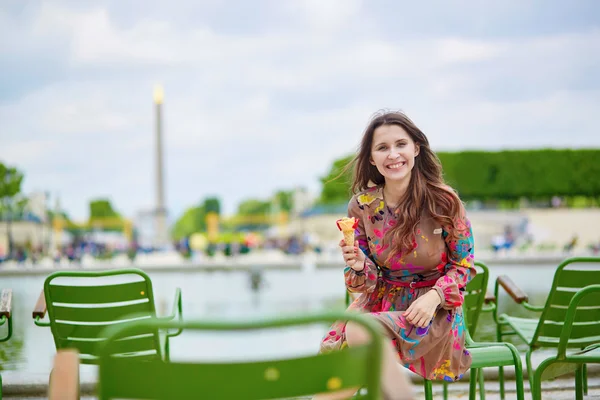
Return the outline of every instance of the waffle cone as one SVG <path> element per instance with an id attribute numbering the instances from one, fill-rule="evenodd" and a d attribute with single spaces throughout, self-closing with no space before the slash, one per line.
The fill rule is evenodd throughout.
<path id="1" fill-rule="evenodd" d="M 353 246 L 354 244 L 355 234 L 354 230 L 345 230 L 344 232 L 343 230 L 344 240 L 347 246 Z"/>

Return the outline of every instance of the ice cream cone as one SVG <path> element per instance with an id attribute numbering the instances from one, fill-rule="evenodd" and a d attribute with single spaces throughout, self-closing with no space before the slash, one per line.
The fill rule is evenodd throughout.
<path id="1" fill-rule="evenodd" d="M 344 230 L 343 232 L 344 240 L 347 246 L 353 246 L 354 244 L 354 239 L 355 237 L 354 230 Z"/>

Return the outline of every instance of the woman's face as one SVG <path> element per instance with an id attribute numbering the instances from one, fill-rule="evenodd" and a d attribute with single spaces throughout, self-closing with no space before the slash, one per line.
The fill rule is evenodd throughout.
<path id="1" fill-rule="evenodd" d="M 383 125 L 375 129 L 373 138 L 370 163 L 375 166 L 385 179 L 386 183 L 394 182 L 402 182 L 407 179 L 410 179 L 410 174 L 415 162 L 415 158 L 419 153 L 419 147 L 415 143 L 407 132 L 401 127 L 397 125 Z"/>

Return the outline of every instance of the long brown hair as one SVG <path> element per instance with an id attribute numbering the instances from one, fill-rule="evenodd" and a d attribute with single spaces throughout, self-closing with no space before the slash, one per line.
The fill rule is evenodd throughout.
<path id="1" fill-rule="evenodd" d="M 395 211 L 398 218 L 398 223 L 386 233 L 385 242 L 391 241 L 393 250 L 388 258 L 388 262 L 392 257 L 413 250 L 415 245 L 415 232 L 423 212 L 441 225 L 449 234 L 451 240 L 456 240 L 458 234 L 457 229 L 464 229 L 464 225 L 458 222 L 464 218 L 464 209 L 461 201 L 455 191 L 444 182 L 441 163 L 438 157 L 431 149 L 427 137 L 403 112 L 378 112 L 373 117 L 365 130 L 359 150 L 352 162 L 355 166 L 352 188 L 353 193 L 357 193 L 366 189 L 373 184 L 380 185 L 385 183 L 384 178 L 370 162 L 374 132 L 378 127 L 386 125 L 396 125 L 404 129 L 420 149 L 412 170 L 409 185 Z"/>

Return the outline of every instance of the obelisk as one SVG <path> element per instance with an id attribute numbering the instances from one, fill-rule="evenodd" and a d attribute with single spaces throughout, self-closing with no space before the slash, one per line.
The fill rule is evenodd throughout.
<path id="1" fill-rule="evenodd" d="M 167 224 L 167 213 L 165 205 L 164 190 L 163 159 L 162 126 L 162 107 L 164 94 L 162 86 L 157 85 L 154 90 L 154 97 L 156 121 L 155 131 L 156 133 L 156 158 L 155 162 L 156 194 L 155 223 L 155 233 L 154 248 L 163 249 L 167 247 L 169 243 Z"/>

